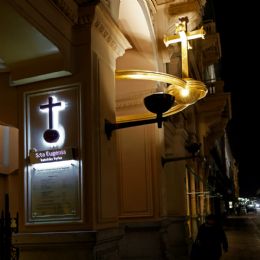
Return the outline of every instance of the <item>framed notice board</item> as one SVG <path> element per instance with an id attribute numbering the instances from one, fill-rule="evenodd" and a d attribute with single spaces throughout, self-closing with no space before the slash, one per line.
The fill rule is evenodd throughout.
<path id="1" fill-rule="evenodd" d="M 26 163 L 24 180 L 26 219 L 27 223 L 33 224 L 59 222 L 69 222 L 80 221 L 82 218 L 82 170 L 80 154 L 81 154 L 81 119 L 80 84 L 64 86 L 43 90 L 27 92 L 24 95 L 24 106 L 25 130 L 24 134 L 25 146 L 25 159 Z"/>

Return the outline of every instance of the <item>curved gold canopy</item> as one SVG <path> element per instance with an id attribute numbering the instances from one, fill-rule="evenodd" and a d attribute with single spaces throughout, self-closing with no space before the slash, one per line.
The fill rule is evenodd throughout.
<path id="1" fill-rule="evenodd" d="M 166 88 L 165 93 L 172 94 L 175 98 L 175 102 L 173 106 L 167 111 L 163 115 L 163 117 L 167 117 L 171 115 L 175 114 L 183 110 L 200 99 L 206 96 L 207 92 L 207 88 L 204 83 L 190 78 L 181 79 L 173 75 L 168 74 L 164 73 L 145 70 L 116 70 L 115 74 L 116 78 L 120 80 L 124 79 L 131 80 L 135 79 L 142 80 L 148 80 L 166 83 L 170 85 Z M 138 114 L 123 116 L 116 117 L 116 123 L 128 122 L 147 119 L 151 119 L 156 118 L 156 114 L 152 113 L 148 111 L 147 113 Z"/>

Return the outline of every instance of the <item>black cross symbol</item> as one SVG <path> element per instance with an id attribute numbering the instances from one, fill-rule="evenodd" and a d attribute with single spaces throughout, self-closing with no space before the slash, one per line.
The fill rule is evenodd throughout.
<path id="1" fill-rule="evenodd" d="M 52 108 L 57 106 L 61 106 L 61 102 L 53 103 L 53 99 L 52 97 L 48 97 L 48 102 L 49 100 L 48 104 L 42 105 L 41 104 L 40 109 L 44 109 L 48 108 L 49 110 L 49 129 L 52 129 L 53 127 L 53 113 Z"/>

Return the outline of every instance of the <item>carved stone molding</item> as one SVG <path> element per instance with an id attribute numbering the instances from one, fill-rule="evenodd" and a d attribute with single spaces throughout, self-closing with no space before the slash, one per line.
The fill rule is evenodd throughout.
<path id="1" fill-rule="evenodd" d="M 129 108 L 142 105 L 144 104 L 144 97 L 153 93 L 155 91 L 149 90 L 144 90 L 142 91 L 137 92 L 139 93 L 134 93 L 125 97 L 117 99 L 116 104 L 116 108 L 118 109 L 122 109 Z"/>
<path id="2" fill-rule="evenodd" d="M 216 63 L 218 62 L 221 56 L 221 50 L 219 34 L 217 33 L 214 34 L 206 35 L 205 39 L 202 44 L 203 48 L 203 62 L 205 66 Z"/>
<path id="3" fill-rule="evenodd" d="M 100 1 L 94 0 L 49 0 L 75 25 L 78 24 L 78 25 L 89 24 L 92 22 L 94 12 L 93 11 L 93 7 Z"/>
<path id="4" fill-rule="evenodd" d="M 116 108 L 117 109 L 119 109 L 117 110 L 122 109 L 129 108 L 139 106 L 143 104 L 143 99 L 139 98 L 140 99 L 130 99 L 118 102 L 117 101 Z"/>
<path id="5" fill-rule="evenodd" d="M 144 2 L 146 2 L 150 15 L 151 18 L 153 23 L 154 23 L 154 15 L 155 15 L 157 11 L 155 3 L 153 0 L 147 0 Z"/>
<path id="6" fill-rule="evenodd" d="M 206 99 L 200 102 L 196 103 L 196 109 L 199 116 L 200 122 L 203 122 L 204 126 L 204 130 L 205 136 L 204 136 L 207 140 L 207 147 L 210 149 L 214 144 L 215 140 L 223 136 L 226 127 L 229 120 L 231 116 L 230 93 L 219 93 L 217 94 L 209 95 Z"/>
<path id="7" fill-rule="evenodd" d="M 98 5 L 96 8 L 95 16 L 93 24 L 94 28 L 98 32 L 111 48 L 116 52 L 118 56 L 122 56 L 125 52 L 125 50 L 131 48 L 130 44 L 122 33 L 106 10 L 102 5 Z"/>
<path id="8" fill-rule="evenodd" d="M 94 27 L 97 29 L 104 39 L 105 39 L 112 49 L 116 51 L 117 47 L 117 45 L 116 41 L 114 41 L 110 34 L 108 30 L 108 28 L 106 28 L 104 24 L 98 19 L 97 18 L 94 22 Z"/>
<path id="9" fill-rule="evenodd" d="M 179 15 L 183 13 L 191 12 L 195 12 L 194 11 L 199 13 L 201 12 L 202 4 L 200 0 L 193 0 L 191 1 L 187 1 L 180 3 L 174 3 L 169 6 L 169 10 L 168 10 L 170 15 Z"/>
<path id="10" fill-rule="evenodd" d="M 71 0 L 54 0 L 52 1 L 51 1 L 61 12 L 75 24 L 79 23 L 78 22 L 78 6 L 75 1 Z"/>
<path id="11" fill-rule="evenodd" d="M 179 1 L 175 3 L 170 4 L 167 10 L 169 17 L 170 17 L 169 22 L 169 28 L 167 32 L 167 34 L 174 34 L 176 25 L 179 21 L 179 18 L 186 17 L 188 18 L 187 29 L 189 31 L 196 29 L 201 23 L 203 7 L 205 5 L 205 1 L 197 0 L 191 0 L 189 1 Z"/>

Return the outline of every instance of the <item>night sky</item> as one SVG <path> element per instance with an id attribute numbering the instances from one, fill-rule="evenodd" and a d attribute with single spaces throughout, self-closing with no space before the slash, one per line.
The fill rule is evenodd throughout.
<path id="1" fill-rule="evenodd" d="M 222 50 L 222 57 L 220 63 L 220 75 L 225 83 L 225 91 L 231 92 L 232 110 L 232 118 L 227 127 L 231 148 L 234 156 L 239 164 L 239 174 L 240 196 L 255 196 L 259 188 L 260 192 L 260 149 L 259 134 L 260 132 L 258 111 L 259 113 L 260 100 L 258 96 L 260 85 L 260 70 L 258 71 L 260 41 L 256 39 L 259 29 L 257 18 L 260 18 L 260 13 L 257 14 L 258 10 L 255 2 L 248 4 L 238 1 L 216 0 L 208 1 L 215 10 L 207 15 L 212 15 L 216 23 L 217 29 L 220 35 Z"/>

